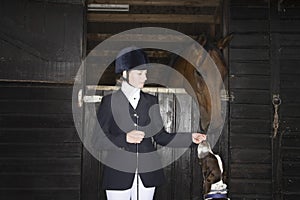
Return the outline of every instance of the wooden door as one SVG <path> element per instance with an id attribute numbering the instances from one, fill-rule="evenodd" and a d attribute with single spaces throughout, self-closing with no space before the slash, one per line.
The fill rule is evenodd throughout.
<path id="1" fill-rule="evenodd" d="M 272 82 L 273 108 L 273 126 L 272 157 L 273 163 L 272 167 L 273 171 L 273 199 L 279 200 L 280 199 L 299 199 L 300 195 L 299 189 L 300 185 L 300 151 L 299 146 L 300 136 L 299 132 L 300 128 L 300 101 L 299 90 L 300 86 L 299 77 L 299 70 L 300 58 L 298 53 L 300 49 L 299 47 L 300 43 L 299 37 L 300 29 L 299 30 L 300 23 L 299 16 L 300 6 L 299 2 L 293 1 L 275 1 L 270 3 L 270 16 L 271 58 Z M 276 120 L 278 117 L 278 123 Z"/>

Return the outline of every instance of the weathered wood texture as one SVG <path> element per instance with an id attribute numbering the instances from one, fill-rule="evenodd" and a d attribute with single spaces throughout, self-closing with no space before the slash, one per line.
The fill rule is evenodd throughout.
<path id="1" fill-rule="evenodd" d="M 11 200 L 21 199 L 28 200 L 37 199 L 51 200 L 81 199 L 81 189 L 82 145 L 75 129 L 73 121 L 71 101 L 72 97 L 72 85 L 67 83 L 72 83 L 82 57 L 83 17 L 84 6 L 80 0 L 48 1 L 12 0 L 2 0 L 0 4 L 0 124 L 0 199 Z"/>
<path id="2" fill-rule="evenodd" d="M 42 84 L 26 84 L 0 83 L 0 125 L 1 123 L 0 132 L 0 199 L 12 200 L 23 199 L 55 199 L 59 200 L 72 199 L 80 199 L 81 176 L 81 156 L 82 146 L 74 127 L 71 106 L 72 88 L 70 85 L 60 86 Z"/>
<path id="3" fill-rule="evenodd" d="M 271 129 L 271 116 L 270 89 L 270 77 L 269 34 L 268 26 L 269 22 L 269 11 L 268 2 L 258 1 L 248 1 L 243 3 L 239 1 L 230 0 L 230 11 L 229 32 L 234 32 L 234 37 L 230 45 L 229 56 L 229 67 L 229 87 L 234 96 L 234 100 L 230 105 L 229 126 L 230 136 L 230 172 L 229 176 L 230 182 L 230 198 L 235 199 L 272 199 L 272 167 L 271 141 L 270 137 Z"/>
<path id="4" fill-rule="evenodd" d="M 21 1 L 16 1 L 5 0 L 0 2 L 0 49 L 1 55 L 0 76 L 0 80 L 26 80 L 44 82 L 67 82 L 71 83 L 79 67 L 81 61 L 82 53 L 83 21 L 84 5 L 69 1 L 64 3 L 59 1 L 31 1 L 27 0 Z"/>
<path id="5" fill-rule="evenodd" d="M 299 38 L 300 30 L 298 29 L 300 25 L 300 5 L 298 1 L 283 1 L 280 5 L 279 9 L 274 14 L 275 21 L 271 25 L 273 38 L 277 41 L 276 63 L 280 74 L 280 82 L 278 90 L 282 100 L 282 103 L 279 108 L 280 118 L 280 127 L 278 135 L 275 141 L 277 149 L 274 152 L 274 157 L 278 159 L 274 166 L 274 172 L 278 171 L 274 189 L 276 194 L 274 197 L 277 199 L 286 199 L 288 200 L 300 198 L 300 193 L 299 189 L 300 185 L 300 165 L 300 148 L 299 144 L 300 138 L 300 111 L 299 102 L 300 104 L 299 93 L 300 86 L 299 77 L 299 65 L 300 57 L 298 53 L 300 44 Z"/>
<path id="6" fill-rule="evenodd" d="M 299 174 L 291 171 L 299 171 L 299 145 L 294 141 L 299 141 L 299 128 L 300 110 L 297 101 L 299 85 L 297 76 L 299 72 L 297 65 L 299 58 L 298 52 L 299 18 L 299 4 L 295 1 L 273 1 L 242 1 L 230 0 L 230 20 L 229 24 L 230 32 L 234 32 L 234 38 L 230 47 L 230 81 L 229 86 L 235 98 L 230 105 L 230 176 L 230 191 L 232 199 L 294 199 L 299 197 Z M 280 107 L 280 129 L 278 138 L 273 141 L 270 137 L 273 133 L 272 125 L 273 121 L 273 114 L 272 95 L 278 91 L 283 101 Z M 298 169 L 290 170 L 287 166 Z"/>

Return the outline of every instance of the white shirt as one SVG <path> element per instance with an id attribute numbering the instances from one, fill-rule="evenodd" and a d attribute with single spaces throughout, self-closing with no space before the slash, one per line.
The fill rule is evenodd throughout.
<path id="1" fill-rule="evenodd" d="M 140 89 L 138 88 L 136 88 L 132 86 L 125 81 L 123 81 L 121 86 L 121 90 L 125 95 L 130 103 L 135 110 L 137 106 L 140 98 Z"/>

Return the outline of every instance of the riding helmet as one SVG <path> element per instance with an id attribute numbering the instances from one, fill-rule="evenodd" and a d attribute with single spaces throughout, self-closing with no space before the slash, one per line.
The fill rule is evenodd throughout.
<path id="1" fill-rule="evenodd" d="M 140 70 L 147 69 L 149 66 L 149 60 L 146 53 L 143 50 L 133 46 L 132 47 L 128 47 L 121 50 L 118 55 L 115 62 L 115 73 L 118 74 L 123 72 L 124 71 L 132 70 L 133 69 Z"/>

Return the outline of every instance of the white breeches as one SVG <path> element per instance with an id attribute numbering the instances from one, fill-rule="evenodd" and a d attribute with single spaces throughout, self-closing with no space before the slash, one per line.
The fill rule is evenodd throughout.
<path id="1" fill-rule="evenodd" d="M 134 179 L 133 184 L 131 188 L 126 190 L 106 190 L 107 200 L 137 200 L 137 178 L 139 179 L 138 183 L 139 193 L 139 200 L 153 200 L 154 193 L 155 191 L 155 187 L 151 187 L 147 188 L 143 185 L 142 181 L 138 175 L 136 174 Z"/>

